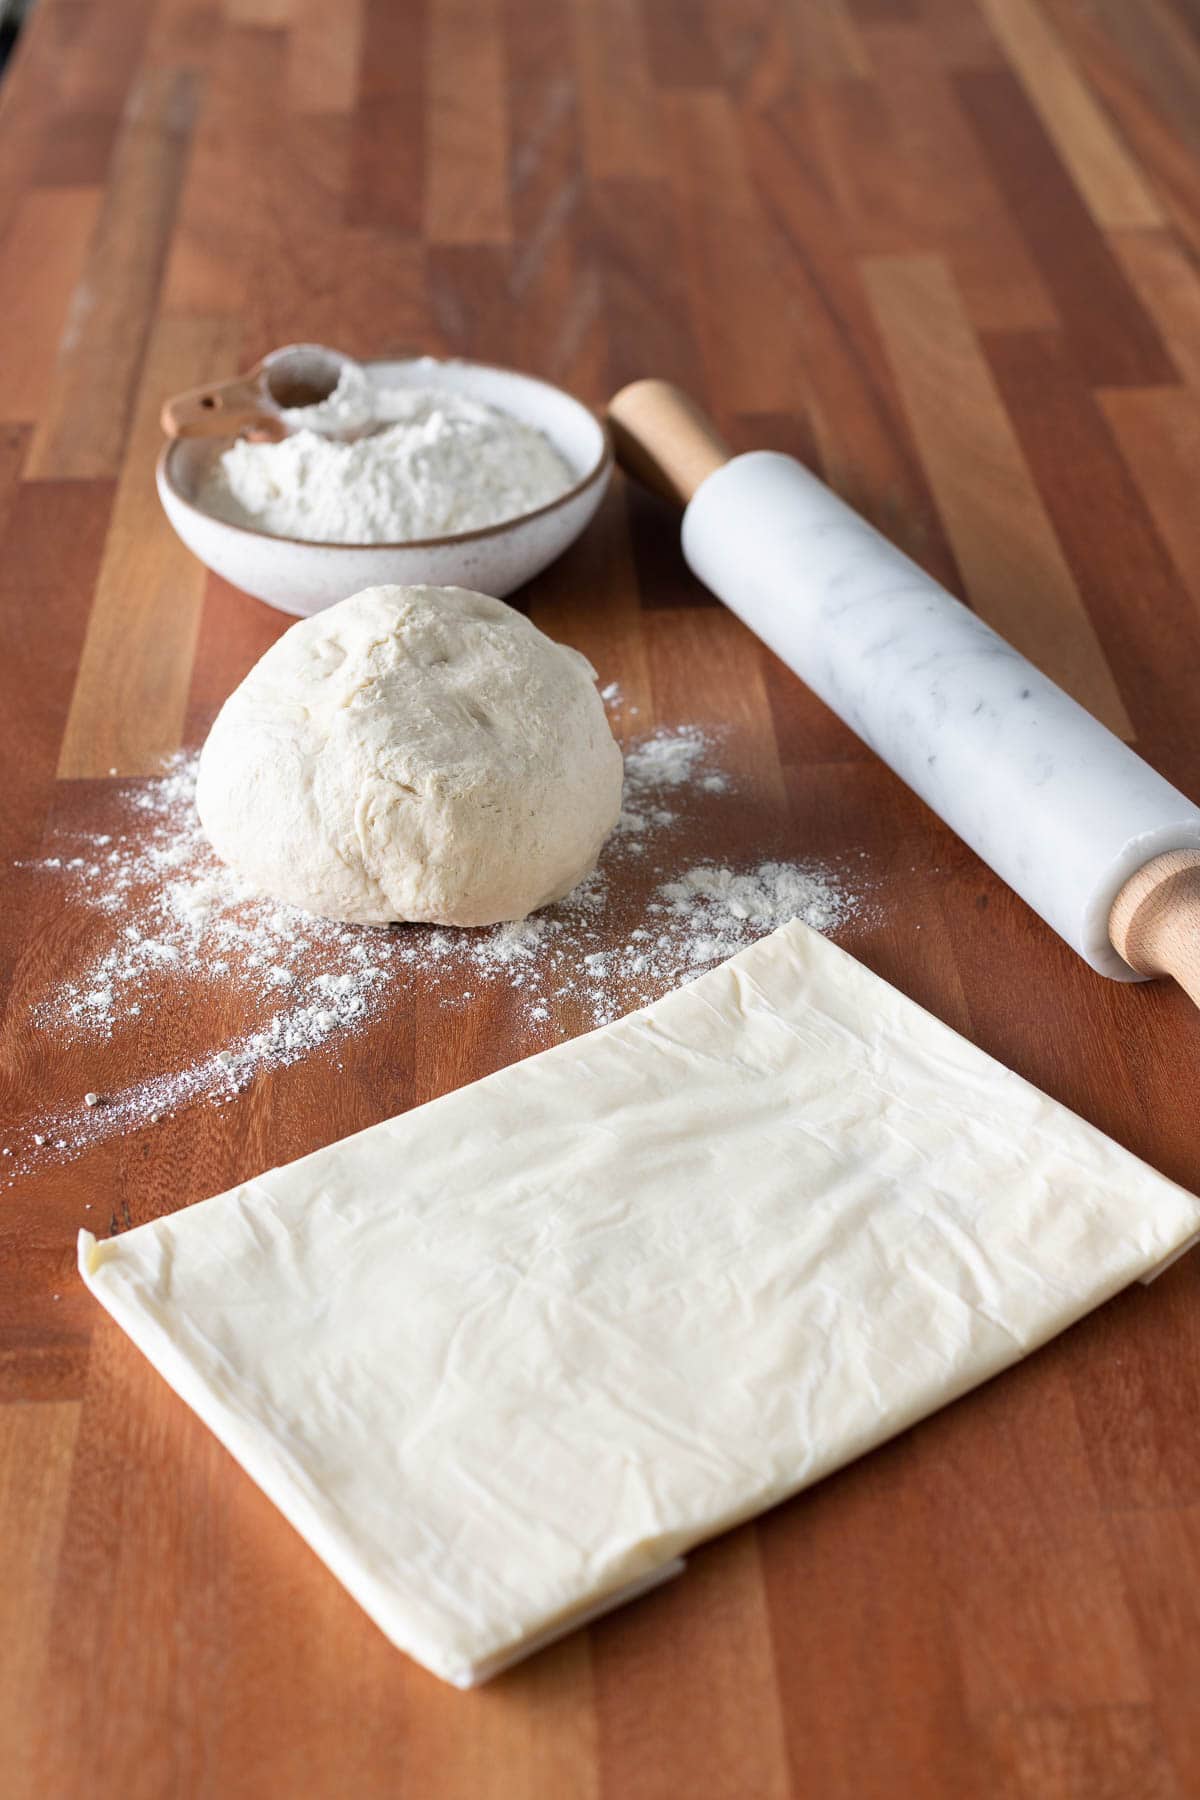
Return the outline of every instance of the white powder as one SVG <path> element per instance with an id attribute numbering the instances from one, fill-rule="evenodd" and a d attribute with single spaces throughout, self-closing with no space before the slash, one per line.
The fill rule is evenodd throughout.
<path id="1" fill-rule="evenodd" d="M 364 366 L 347 358 L 342 364 L 337 385 L 324 401 L 306 406 L 281 409 L 283 418 L 290 430 L 308 429 L 316 432 L 352 435 L 371 426 L 379 415 L 376 402 L 374 385 Z"/>
<path id="2" fill-rule="evenodd" d="M 678 787 L 693 780 L 698 764 L 705 754 L 707 746 L 703 734 L 695 727 L 685 727 L 670 731 L 661 731 L 629 749 L 626 756 L 626 788 L 633 792 Z"/>
<path id="3" fill-rule="evenodd" d="M 408 925 L 376 928 L 331 923 L 246 893 L 210 852 L 194 813 L 195 758 L 178 757 L 161 776 L 101 800 L 103 832 L 79 834 L 31 868 L 36 879 L 58 885 L 67 907 L 91 917 L 62 935 L 64 943 L 90 946 L 83 961 L 34 1010 L 35 1025 L 76 1045 L 87 1088 L 103 1099 L 26 1119 L 7 1178 L 159 1120 L 200 1099 L 220 1104 L 234 1100 L 260 1070 L 331 1050 L 416 1002 L 430 1001 L 441 1011 L 467 1008 L 495 988 L 510 991 L 526 1050 L 540 1047 L 643 1005 L 794 916 L 830 932 L 861 916 L 861 905 L 829 868 L 774 859 L 737 869 L 706 862 L 703 851 L 728 806 L 729 779 L 714 763 L 714 745 L 700 730 L 685 726 L 639 741 L 627 751 L 625 810 L 598 868 L 561 903 L 521 922 L 473 931 Z M 185 1011 L 194 1042 L 212 1000 L 245 1022 L 234 1039 L 212 1042 L 189 1063 L 122 1086 L 131 1037 Z"/>
<path id="4" fill-rule="evenodd" d="M 372 387 L 373 416 L 382 428 L 349 443 L 302 428 L 276 444 L 238 440 L 218 458 L 199 494 L 199 505 L 222 520 L 284 537 L 355 544 L 407 542 L 468 532 L 528 513 L 563 494 L 576 478 L 558 451 L 540 431 L 488 404 L 446 390 Z M 299 409 L 285 416 L 339 429 L 354 423 L 363 401 L 344 373 L 334 394 L 318 407 Z"/>

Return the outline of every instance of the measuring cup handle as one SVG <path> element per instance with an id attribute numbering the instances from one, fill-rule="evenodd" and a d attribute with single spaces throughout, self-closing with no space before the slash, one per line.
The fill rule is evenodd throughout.
<path id="1" fill-rule="evenodd" d="M 167 437 L 232 436 L 247 432 L 256 436 L 277 440 L 285 436 L 285 427 L 275 407 L 264 391 L 258 372 L 223 382 L 210 383 L 173 397 L 164 403 L 161 414 L 162 428 Z"/>

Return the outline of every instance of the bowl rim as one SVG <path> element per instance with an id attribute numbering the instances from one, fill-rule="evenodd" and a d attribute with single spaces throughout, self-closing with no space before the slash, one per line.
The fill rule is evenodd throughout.
<path id="1" fill-rule="evenodd" d="M 570 504 L 611 471 L 615 460 L 612 433 L 606 418 L 559 384 L 520 369 L 464 357 L 431 357 L 426 353 L 414 352 L 406 356 L 361 358 L 361 367 L 427 360 L 437 364 L 457 364 L 519 378 L 553 390 L 589 415 L 600 431 L 600 451 L 597 460 L 575 484 L 543 505 L 488 526 L 431 538 L 356 542 L 305 539 L 282 535 L 229 521 L 205 510 L 181 491 L 168 464 L 183 438 L 166 439 L 156 458 L 156 476 L 159 487 L 166 488 L 175 502 L 201 519 L 221 529 L 272 544 L 289 545 L 331 551 L 381 551 L 424 550 L 472 543 L 502 535 Z"/>

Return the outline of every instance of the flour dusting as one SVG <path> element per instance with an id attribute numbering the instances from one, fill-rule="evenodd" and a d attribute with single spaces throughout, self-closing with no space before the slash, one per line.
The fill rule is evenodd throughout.
<path id="1" fill-rule="evenodd" d="M 440 1016 L 501 996 L 533 1048 L 608 1022 L 670 990 L 794 917 L 832 933 L 862 909 L 844 880 L 824 866 L 773 859 L 736 870 L 681 853 L 680 842 L 734 791 L 708 734 L 683 725 L 645 737 L 628 748 L 622 816 L 597 869 L 563 901 L 523 921 L 480 930 L 404 925 L 365 927 L 326 921 L 247 892 L 211 852 L 194 813 L 195 757 L 179 755 L 160 776 L 130 787 L 111 801 L 105 832 L 74 834 L 58 853 L 29 865 L 36 880 L 58 882 L 68 913 L 87 923 L 79 937 L 95 951 L 33 1007 L 38 1029 L 93 1049 L 88 1097 L 24 1122 L 16 1149 L 24 1167 L 149 1123 L 196 1101 L 229 1102 L 260 1073 L 339 1046 L 395 1009 L 430 1004 Z M 201 1025 L 205 1011 L 239 1024 L 188 1063 L 104 1089 L 103 1056 L 183 1009 Z"/>

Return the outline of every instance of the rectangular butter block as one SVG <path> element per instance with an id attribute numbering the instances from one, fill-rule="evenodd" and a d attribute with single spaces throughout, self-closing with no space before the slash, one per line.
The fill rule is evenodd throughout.
<path id="1" fill-rule="evenodd" d="M 1012 1363 L 1124 1286 L 1157 1270 L 1200 1230 L 1200 1203 L 930 1016 L 798 922 L 646 1009 L 211 1199 L 102 1243 L 81 1233 L 80 1268 L 88 1287 L 396 1645 L 441 1677 L 465 1687 L 663 1574 L 688 1547 L 796 1492 Z"/>

